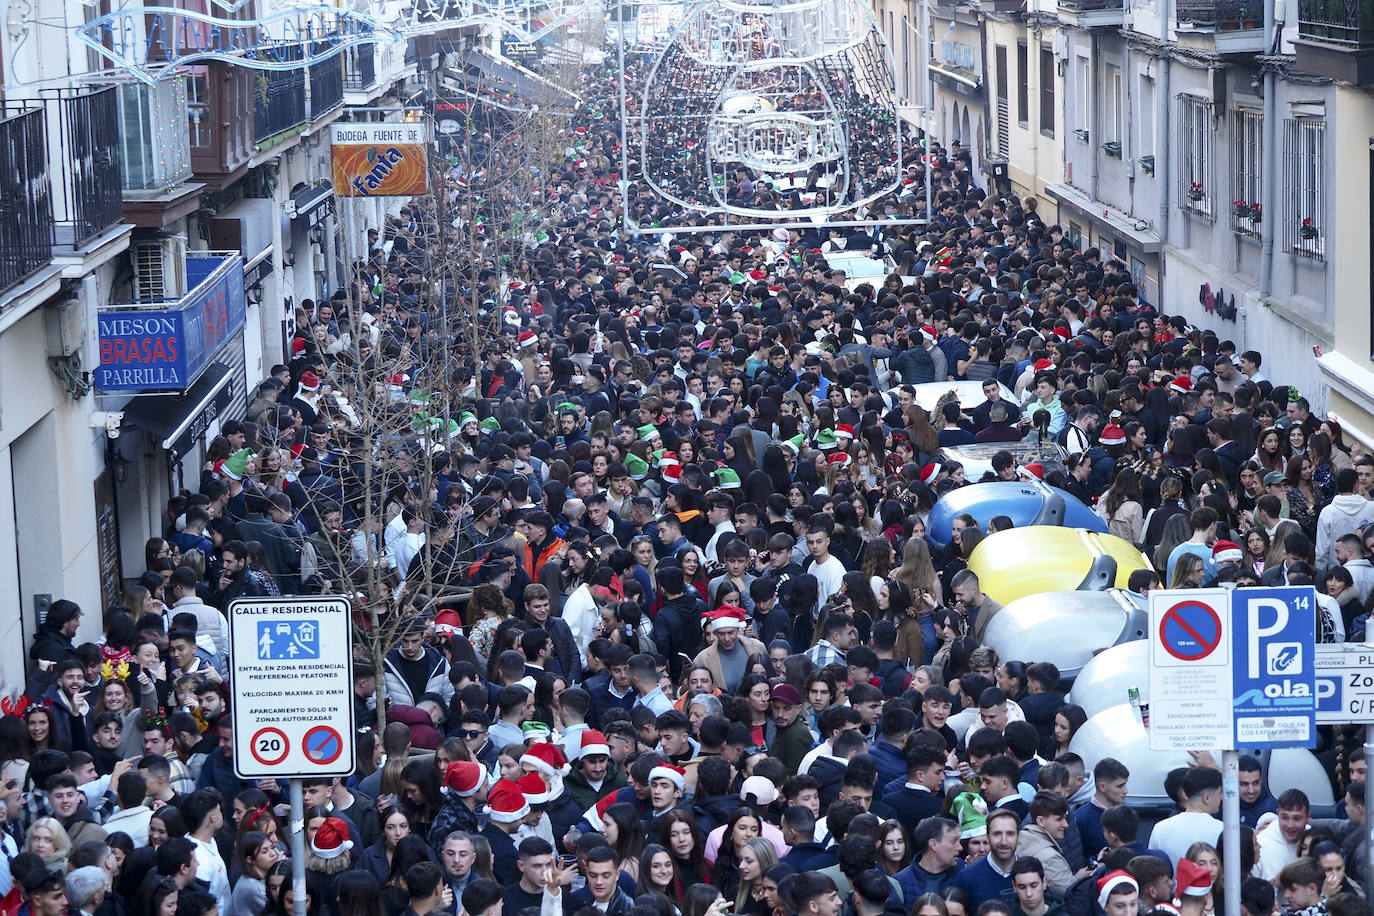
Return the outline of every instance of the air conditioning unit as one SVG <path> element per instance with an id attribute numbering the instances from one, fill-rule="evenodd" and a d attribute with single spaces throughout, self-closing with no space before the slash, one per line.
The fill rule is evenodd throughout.
<path id="1" fill-rule="evenodd" d="M 185 295 L 187 241 L 185 236 L 159 236 L 131 241 L 131 255 L 133 263 L 133 294 L 136 301 L 153 301 L 178 299 Z"/>

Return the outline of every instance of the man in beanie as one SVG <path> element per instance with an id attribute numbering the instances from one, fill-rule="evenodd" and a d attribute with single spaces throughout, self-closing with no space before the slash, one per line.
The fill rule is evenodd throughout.
<path id="1" fill-rule="evenodd" d="M 41 868 L 22 879 L 29 916 L 67 916 L 69 903 L 66 890 L 65 876 L 61 870 L 45 871 Z"/>
<path id="2" fill-rule="evenodd" d="M 810 730 L 802 717 L 802 697 L 795 686 L 784 683 L 773 687 L 771 693 L 771 704 L 773 715 L 765 724 L 764 738 L 770 755 L 782 761 L 788 773 L 797 773 L 802 760 L 810 749 L 813 742 Z"/>
<path id="3" fill-rule="evenodd" d="M 102 868 L 94 866 L 85 866 L 73 870 L 67 875 L 65 888 L 68 904 L 68 916 L 92 916 L 105 900 L 107 876 Z"/>
<path id="4" fill-rule="evenodd" d="M 61 598 L 51 604 L 34 637 L 29 656 L 32 662 L 49 661 L 55 664 L 75 653 L 74 639 L 82 617 L 82 611 L 76 603 Z"/>

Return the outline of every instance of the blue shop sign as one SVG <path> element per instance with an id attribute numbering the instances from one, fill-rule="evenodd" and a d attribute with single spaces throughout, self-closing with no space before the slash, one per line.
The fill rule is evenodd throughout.
<path id="1" fill-rule="evenodd" d="M 164 302 L 113 307 L 99 311 L 98 322 L 100 365 L 95 371 L 95 386 L 103 391 L 178 391 L 190 388 L 226 343 L 246 325 L 246 304 L 242 258 L 236 253 L 230 256 L 186 257 L 187 286 L 191 289 L 184 298 Z"/>

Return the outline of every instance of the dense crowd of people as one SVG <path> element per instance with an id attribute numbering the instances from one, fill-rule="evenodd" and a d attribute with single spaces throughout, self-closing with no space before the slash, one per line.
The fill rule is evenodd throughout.
<path id="1" fill-rule="evenodd" d="M 980 482 L 957 457 L 971 443 L 1007 443 L 986 477 L 1034 476 L 1095 508 L 1111 532 L 1148 552 L 1156 569 L 1132 576 L 1131 588 L 1313 584 L 1322 640 L 1363 640 L 1374 577 L 1374 464 L 1297 390 L 1270 382 L 1262 358 L 1147 303 L 1118 259 L 1076 246 L 1029 201 L 978 190 L 957 147 L 912 153 L 879 213 L 924 215 L 924 169 L 935 169 L 930 224 L 872 232 L 732 229 L 672 238 L 677 213 L 633 185 L 628 203 L 617 192 L 614 72 L 583 73 L 586 123 L 568 125 L 566 155 L 547 166 L 536 211 L 483 135 L 367 242 L 346 290 L 302 308 L 291 359 L 255 388 L 244 419 L 223 423 L 195 489 L 171 500 L 142 575 L 92 631 L 76 603 L 55 600 L 33 642 L 27 691 L 0 704 L 0 913 L 34 916 L 253 916 L 294 912 L 285 785 L 235 775 L 226 610 L 237 596 L 343 593 L 355 596 L 356 773 L 304 781 L 306 912 L 347 916 L 725 916 L 1173 916 L 1221 913 L 1220 771 L 1205 752 L 1161 786 L 1137 785 L 1122 762 L 1074 750 L 1085 711 L 1067 700 L 1059 669 L 1045 659 L 1001 657 L 983 638 L 1000 605 L 968 567 L 972 553 L 1009 521 L 958 516 L 948 546 L 926 538 L 931 509 L 951 492 Z M 1259 760 L 1242 758 L 1241 911 L 1250 916 L 1352 914 L 1366 905 L 1365 763 L 1352 730 L 1326 727 L 1319 750 L 1341 808 L 1320 819 L 1299 788 L 1272 794 Z M 829 261 L 877 245 L 895 268 L 878 284 L 851 281 Z M 984 401 L 920 407 L 921 390 L 981 381 Z M 1128 802 L 1128 795 L 1176 804 L 1162 819 Z M 1011 450 L 1028 442 L 1043 460 L 1018 464 Z M 646 234 L 616 227 L 623 202 Z M 461 327 L 439 321 L 448 313 L 481 317 Z"/>

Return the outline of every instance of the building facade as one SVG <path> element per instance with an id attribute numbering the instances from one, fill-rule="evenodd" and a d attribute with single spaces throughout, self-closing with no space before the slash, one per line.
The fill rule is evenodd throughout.
<path id="1" fill-rule="evenodd" d="M 416 66 L 404 43 L 363 44 L 299 69 L 267 72 L 216 62 L 197 64 L 152 83 L 112 76 L 111 64 L 75 39 L 85 7 L 62 3 L 63 29 L 17 20 L 0 49 L 6 88 L 0 138 L 14 173 L 0 187 L 0 378 L 0 517 L 14 521 L 0 526 L 0 685 L 22 684 L 28 646 L 50 599 L 72 598 L 85 610 L 78 642 L 100 634 L 102 608 L 121 601 L 122 585 L 145 570 L 144 542 L 163 531 L 168 497 L 199 486 L 204 448 L 226 419 L 243 416 L 249 389 L 289 355 L 297 306 L 327 297 L 345 283 L 331 179 L 329 124 L 340 119 L 393 120 L 412 93 Z M 380 227 L 387 213 L 381 200 L 358 205 L 351 214 L 358 228 Z M 400 21 L 407 5 L 391 0 L 372 7 L 383 20 Z M 178 359 L 157 363 L 175 335 Z"/>

